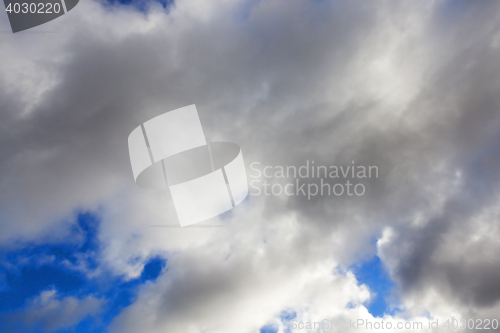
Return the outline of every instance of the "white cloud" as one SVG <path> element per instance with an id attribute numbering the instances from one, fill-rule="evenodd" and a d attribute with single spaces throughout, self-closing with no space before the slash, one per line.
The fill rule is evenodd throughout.
<path id="1" fill-rule="evenodd" d="M 16 312 L 6 315 L 4 319 L 6 319 L 15 327 L 16 323 L 23 323 L 23 327 L 29 327 L 36 330 L 41 330 L 44 332 L 50 332 L 65 328 L 68 328 L 78 323 L 87 316 L 97 314 L 104 302 L 91 296 L 80 299 L 69 297 L 62 298 L 58 297 L 56 290 L 48 290 L 42 292 L 40 295 L 28 302 L 24 310 Z"/>

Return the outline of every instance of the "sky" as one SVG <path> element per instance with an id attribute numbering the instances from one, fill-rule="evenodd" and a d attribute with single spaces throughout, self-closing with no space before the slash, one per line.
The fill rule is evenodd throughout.
<path id="1" fill-rule="evenodd" d="M 500 18 L 499 1 L 428 0 L 424 1 L 189 0 L 159 1 L 82 0 L 71 12 L 40 26 L 13 35 L 6 14 L 0 16 L 0 332 L 102 332 L 273 333 L 322 332 L 315 324 L 324 322 L 323 332 L 346 332 L 331 325 L 354 321 L 392 323 L 393 329 L 356 328 L 356 332 L 414 332 L 403 326 L 423 322 L 422 332 L 448 331 L 447 320 L 500 321 Z M 224 226 L 219 228 L 172 228 L 179 223 L 169 191 L 141 189 L 134 183 L 126 138 L 136 127 L 157 115 L 195 103 L 207 141 L 234 142 L 241 147 L 249 183 L 283 186 L 296 180 L 254 173 L 254 168 L 300 167 L 310 163 L 327 166 L 377 166 L 377 177 L 361 179 L 347 175 L 347 180 L 364 185 L 364 195 L 256 195 L 253 187 L 245 200 L 230 211 L 205 222 Z M 333 185 L 346 179 L 298 178 L 306 186 Z M 439 330 L 428 327 L 430 322 L 439 322 Z M 473 331 L 457 327 L 456 332 Z"/>

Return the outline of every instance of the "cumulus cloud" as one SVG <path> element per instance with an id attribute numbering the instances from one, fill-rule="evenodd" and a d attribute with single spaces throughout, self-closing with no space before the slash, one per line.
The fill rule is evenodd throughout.
<path id="1" fill-rule="evenodd" d="M 238 2 L 184 0 L 167 9 L 154 4 L 146 14 L 126 7 L 107 8 L 94 1 L 82 2 L 77 9 L 50 24 L 57 34 L 3 35 L 0 74 L 0 205 L 1 241 L 11 247 L 20 239 L 37 241 L 42 237 L 64 237 L 74 210 L 96 210 L 102 219 L 99 237 L 104 247 L 100 264 L 131 278 L 140 274 L 142 259 L 159 254 L 169 257 L 167 270 L 157 281 L 142 288 L 138 300 L 111 325 L 118 332 L 192 331 L 255 332 L 265 324 L 283 325 L 278 316 L 284 311 L 297 312 L 297 318 L 354 317 L 370 318 L 362 304 L 370 298 L 367 286 L 360 286 L 346 267 L 378 253 L 396 282 L 405 316 L 487 316 L 496 312 L 500 296 L 498 250 L 498 143 L 500 139 L 498 88 L 499 10 L 497 2 L 466 3 L 447 1 L 408 3 L 386 1 L 288 2 L 279 0 Z M 265 165 L 303 165 L 308 159 L 324 165 L 378 165 L 380 177 L 366 180 L 366 194 L 361 197 L 252 197 L 221 218 L 227 229 L 151 229 L 150 225 L 178 223 L 169 193 L 135 188 L 129 164 L 126 139 L 132 128 L 154 116 L 195 102 L 208 140 L 236 142 L 241 146 L 247 167 L 255 160 Z"/>
<path id="2" fill-rule="evenodd" d="M 35 331 L 51 332 L 65 328 L 68 328 L 78 323 L 87 316 L 96 314 L 100 309 L 102 305 L 102 300 L 89 296 L 82 299 L 71 297 L 59 298 L 56 290 L 48 290 L 42 292 L 39 296 L 29 301 L 25 309 L 21 312 L 10 313 L 3 316 L 8 330 L 15 331 L 28 327 Z"/>

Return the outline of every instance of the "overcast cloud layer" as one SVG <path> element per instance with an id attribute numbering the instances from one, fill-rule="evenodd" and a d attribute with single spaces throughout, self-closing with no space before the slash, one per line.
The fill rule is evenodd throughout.
<path id="1" fill-rule="evenodd" d="M 132 278 L 139 276 L 145 259 L 158 255 L 167 258 L 167 266 L 157 280 L 141 287 L 137 300 L 116 317 L 109 329 L 113 332 L 258 332 L 265 324 L 286 332 L 284 313 L 296 313 L 297 321 L 372 317 L 365 307 L 373 293 L 348 268 L 378 254 L 396 284 L 391 301 L 398 311 L 385 315 L 387 321 L 420 320 L 427 323 L 427 318 L 495 318 L 500 312 L 500 3 L 496 1 L 459 1 L 213 1 L 181 0 L 167 9 L 155 4 L 145 13 L 126 6 L 111 7 L 87 0 L 66 16 L 32 30 L 46 33 L 0 34 L 0 244 L 15 250 L 29 242 L 50 242 L 67 236 L 78 211 L 92 211 L 101 218 L 99 267 L 82 269 L 90 275 L 106 270 Z M 379 177 L 365 180 L 366 192 L 364 196 L 252 196 L 219 220 L 228 228 L 206 229 L 150 228 L 160 224 L 178 224 L 169 192 L 142 189 L 134 185 L 127 149 L 127 135 L 139 124 L 159 114 L 195 103 L 208 140 L 234 142 L 241 146 L 249 176 L 252 162 L 275 166 L 304 165 L 308 159 L 318 164 L 378 166 Z M 82 316 L 96 314 L 103 299 L 57 299 L 54 291 L 44 291 L 17 320 L 38 320 L 47 331 L 71 325 Z M 0 29 L 9 30 L 7 18 L 1 18 Z M 59 318 L 59 308 L 67 308 L 66 320 Z"/>

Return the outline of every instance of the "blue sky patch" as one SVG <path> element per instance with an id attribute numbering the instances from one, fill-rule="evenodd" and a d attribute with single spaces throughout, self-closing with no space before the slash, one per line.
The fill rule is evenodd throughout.
<path id="1" fill-rule="evenodd" d="M 98 258 L 100 247 L 98 238 L 99 220 L 95 215 L 88 213 L 78 214 L 77 223 L 71 228 L 71 235 L 62 242 L 47 244 L 22 244 L 23 248 L 11 251 L 0 248 L 0 332 L 10 332 L 13 328 L 17 332 L 38 332 L 36 327 L 25 327 L 19 322 L 13 323 L 10 318 L 15 318 L 16 314 L 23 313 L 30 303 L 44 291 L 55 290 L 58 298 L 72 297 L 78 299 L 83 299 L 90 296 L 97 299 L 103 300 L 103 307 L 97 316 L 84 318 L 82 321 L 71 327 L 56 331 L 57 333 L 72 332 L 81 332 L 90 333 L 106 332 L 106 328 L 121 311 L 135 301 L 139 286 L 149 281 L 155 281 L 164 270 L 166 263 L 166 259 L 159 257 L 150 258 L 145 264 L 140 276 L 135 279 L 126 281 L 122 276 L 116 276 L 107 271 L 90 278 L 85 271 L 94 271 L 98 266 Z"/>
<path id="2" fill-rule="evenodd" d="M 167 10 L 174 6 L 175 4 L 174 0 L 101 0 L 105 6 L 129 6 L 134 8 L 142 12 L 147 12 L 151 5 L 155 3 L 159 3 L 163 8 Z"/>
<path id="3" fill-rule="evenodd" d="M 365 284 L 370 288 L 370 292 L 375 294 L 367 305 L 366 303 L 368 311 L 375 317 L 380 317 L 386 314 L 392 314 L 392 313 L 388 299 L 395 285 L 391 279 L 382 262 L 378 256 L 374 256 L 371 260 L 363 262 L 350 268 L 354 273 L 357 279 L 361 284 Z"/>
<path id="4" fill-rule="evenodd" d="M 278 328 L 277 328 L 272 325 L 266 325 L 260 329 L 259 333 L 276 333 L 278 332 Z"/>
<path id="5" fill-rule="evenodd" d="M 283 324 L 287 327 L 284 332 L 290 332 L 290 323 L 289 325 L 290 320 L 296 318 L 296 312 L 290 311 L 282 311 L 280 315 L 280 319 Z M 279 328 L 272 324 L 267 324 L 260 329 L 259 333 L 274 333 L 278 332 Z"/>

